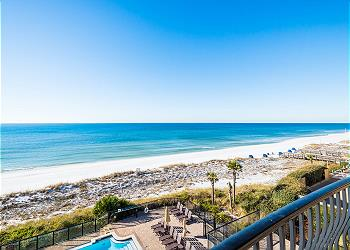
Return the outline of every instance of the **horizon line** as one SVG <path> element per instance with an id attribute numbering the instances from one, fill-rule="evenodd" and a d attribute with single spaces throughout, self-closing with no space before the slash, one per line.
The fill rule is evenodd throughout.
<path id="1" fill-rule="evenodd" d="M 333 121 L 331 122 L 279 122 L 222 122 L 218 121 L 220 122 L 1 122 L 0 124 L 2 125 L 6 125 L 37 124 L 349 124 L 350 126 L 350 121 L 344 122 Z"/>

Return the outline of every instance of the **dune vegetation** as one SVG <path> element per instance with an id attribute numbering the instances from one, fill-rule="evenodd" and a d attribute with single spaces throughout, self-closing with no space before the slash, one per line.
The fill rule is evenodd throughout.
<path id="1" fill-rule="evenodd" d="M 222 223 L 231 220 L 230 214 L 231 208 L 229 192 L 228 188 L 222 189 L 215 188 L 215 200 L 213 204 L 212 190 L 208 188 L 206 189 L 193 189 L 164 195 L 160 197 L 152 198 L 147 198 L 130 201 L 125 200 L 112 195 L 108 195 L 97 202 L 94 207 L 76 210 L 70 213 L 49 218 L 36 219 L 16 226 L 10 226 L 0 232 L 0 244 L 5 244 L 9 242 L 21 239 L 26 238 L 71 226 L 87 221 L 93 220 L 97 216 L 103 215 L 107 212 L 133 204 L 139 204 L 147 202 L 161 202 L 162 199 L 169 198 L 176 198 L 185 201 L 189 201 L 201 207 L 202 209 L 211 213 L 217 218 L 217 223 Z M 309 161 L 306 165 L 292 172 L 280 180 L 274 185 L 268 185 L 254 184 L 239 186 L 237 190 L 234 215 L 241 216 L 259 209 L 261 214 L 265 215 L 297 199 L 302 195 L 307 194 L 306 183 L 312 184 L 316 183 L 324 178 L 324 169 L 327 163 L 313 161 L 313 164 Z M 340 164 L 328 164 L 329 171 L 332 172 L 342 167 Z"/>

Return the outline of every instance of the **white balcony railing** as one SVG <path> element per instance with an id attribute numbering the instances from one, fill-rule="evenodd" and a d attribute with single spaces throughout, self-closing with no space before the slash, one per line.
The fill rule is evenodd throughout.
<path id="1" fill-rule="evenodd" d="M 226 249 L 325 249 L 350 249 L 350 177 L 349 177 L 326 186 L 299 199 L 283 207 L 228 238 L 217 245 L 213 249 L 217 250 Z"/>

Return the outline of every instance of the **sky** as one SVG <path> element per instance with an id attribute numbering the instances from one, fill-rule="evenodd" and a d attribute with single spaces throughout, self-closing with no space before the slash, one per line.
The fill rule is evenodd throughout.
<path id="1" fill-rule="evenodd" d="M 302 1 L 223 1 L 187 0 L 165 1 L 55 0 L 1 0 L 1 119 L 3 123 L 88 122 L 347 122 L 349 115 L 348 62 L 348 4 L 346 0 L 332 1 L 314 0 Z"/>

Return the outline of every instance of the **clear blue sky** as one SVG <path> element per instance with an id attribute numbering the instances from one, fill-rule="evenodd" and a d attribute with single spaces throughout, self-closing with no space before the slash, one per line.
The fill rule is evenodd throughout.
<path id="1" fill-rule="evenodd" d="M 3 0 L 1 8 L 2 42 L 2 122 L 346 122 L 348 118 L 348 4 L 346 0 L 330 1 L 280 1 L 190 1 L 186 0 L 166 1 L 54 0 L 47 1 L 16 0 Z"/>

